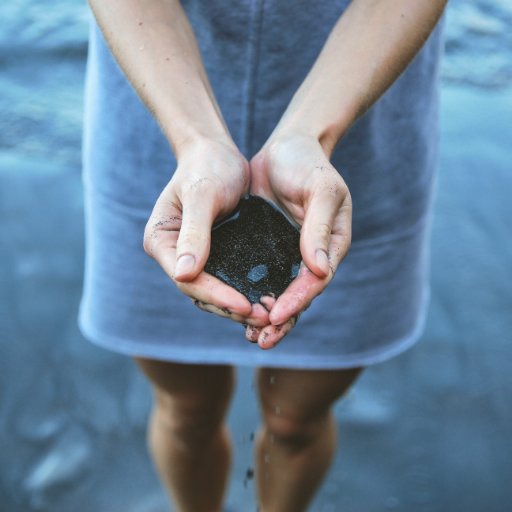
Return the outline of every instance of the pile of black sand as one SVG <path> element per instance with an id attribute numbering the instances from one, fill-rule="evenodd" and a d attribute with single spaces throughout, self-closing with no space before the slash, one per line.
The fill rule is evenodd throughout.
<path id="1" fill-rule="evenodd" d="M 227 218 L 215 225 L 212 231 L 210 255 L 205 267 L 205 271 L 215 276 L 245 295 L 251 303 L 258 303 L 261 297 L 267 295 L 279 297 L 298 273 L 301 257 L 299 245 L 300 232 L 286 217 L 281 211 L 261 197 L 251 195 L 242 199 L 232 214 Z"/>

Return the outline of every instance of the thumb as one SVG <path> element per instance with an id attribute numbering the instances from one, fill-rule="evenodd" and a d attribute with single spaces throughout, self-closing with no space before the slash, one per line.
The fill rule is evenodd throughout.
<path id="1" fill-rule="evenodd" d="M 329 253 L 329 248 L 334 220 L 339 207 L 338 200 L 330 194 L 319 192 L 312 196 L 311 200 L 306 212 L 304 222 L 301 231 L 300 246 L 301 254 L 306 265 L 317 277 L 324 278 L 328 276 L 330 272 Z"/>
<path id="2" fill-rule="evenodd" d="M 208 258 L 210 247 L 211 233 L 211 229 L 213 221 L 213 205 L 203 196 L 201 197 L 189 198 L 182 203 L 182 221 L 176 249 L 176 263 L 174 277 L 177 281 L 184 282 L 192 281 L 202 270 Z"/>

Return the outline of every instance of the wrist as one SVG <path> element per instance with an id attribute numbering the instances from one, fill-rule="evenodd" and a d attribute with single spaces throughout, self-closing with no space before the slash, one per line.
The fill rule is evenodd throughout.
<path id="1" fill-rule="evenodd" d="M 338 141 L 331 130 L 325 129 L 315 129 L 311 126 L 302 126 L 298 123 L 289 124 L 280 122 L 271 135 L 265 144 L 265 148 L 270 152 L 274 152 L 280 148 L 301 145 L 304 147 L 310 147 L 315 146 L 319 147 L 329 160 L 335 146 Z"/>
<path id="2" fill-rule="evenodd" d="M 251 166 L 255 167 L 280 169 L 283 168 L 297 168 L 302 166 L 306 162 L 311 160 L 312 155 L 316 155 L 317 159 L 323 160 L 322 155 L 329 161 L 329 156 L 326 152 L 316 136 L 294 130 L 274 132 L 257 155 L 251 160 Z"/>
<path id="3" fill-rule="evenodd" d="M 179 90 L 179 84 L 172 90 L 162 90 L 160 96 L 155 101 L 160 107 L 154 111 L 157 119 L 174 153 L 177 158 L 190 147 L 201 145 L 209 141 L 217 141 L 221 144 L 234 146 L 233 141 L 216 101 L 210 96 L 204 83 L 190 78 L 190 90 L 195 91 L 193 96 Z M 154 98 L 158 97 L 155 92 Z"/>
<path id="4" fill-rule="evenodd" d="M 330 158 L 333 151 L 339 141 L 346 132 L 353 120 L 353 116 L 340 112 L 336 113 L 328 110 L 325 105 L 318 104 L 309 106 L 307 105 L 296 106 L 292 102 L 273 132 L 271 136 L 271 140 L 284 141 L 297 137 L 302 137 L 315 140 L 319 143 L 327 157 Z"/>
<path id="5" fill-rule="evenodd" d="M 187 154 L 198 151 L 215 153 L 218 148 L 222 148 L 224 151 L 228 150 L 239 153 L 239 151 L 229 133 L 220 131 L 216 132 L 208 132 L 201 130 L 193 130 L 189 128 L 185 131 L 177 138 L 170 142 L 178 162 Z"/>
<path id="6" fill-rule="evenodd" d="M 186 140 L 184 139 L 176 156 L 178 167 L 182 167 L 191 171 L 201 169 L 209 174 L 217 174 L 222 175 L 227 172 L 231 172 L 237 169 L 245 175 L 246 173 L 248 178 L 249 168 L 247 160 L 235 144 L 230 137 L 196 136 Z"/>

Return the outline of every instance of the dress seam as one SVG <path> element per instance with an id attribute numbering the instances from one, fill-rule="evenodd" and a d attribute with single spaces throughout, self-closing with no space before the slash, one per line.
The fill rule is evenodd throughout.
<path id="1" fill-rule="evenodd" d="M 244 152 L 247 158 L 251 158 L 253 149 L 251 140 L 252 141 L 254 129 L 254 122 L 256 83 L 256 77 L 259 66 L 261 33 L 264 7 L 264 0 L 253 0 L 251 3 L 251 11 L 247 55 L 247 71 L 244 92 L 243 112 L 242 121 L 242 140 Z"/>

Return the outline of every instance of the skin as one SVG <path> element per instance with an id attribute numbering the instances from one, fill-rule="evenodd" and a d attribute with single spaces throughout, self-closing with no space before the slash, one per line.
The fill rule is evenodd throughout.
<path id="1" fill-rule="evenodd" d="M 426 40 L 445 7 L 446 0 L 353 0 L 336 24 L 315 63 L 294 96 L 276 128 L 259 152 L 248 162 L 233 143 L 209 83 L 191 26 L 178 0 L 90 0 L 90 4 L 111 49 L 124 72 L 161 127 L 178 162 L 177 170 L 157 201 L 145 231 L 144 247 L 182 291 L 202 308 L 246 325 L 246 337 L 264 349 L 274 348 L 295 325 L 300 314 L 329 283 L 350 247 L 352 203 L 348 187 L 329 161 L 334 147 L 346 131 L 395 81 Z M 149 431 L 149 443 L 159 474 L 179 512 L 220 512 L 229 468 L 230 445 L 224 419 L 233 385 L 232 367 L 210 367 L 137 359 L 138 364 L 153 384 L 155 404 Z M 332 404 L 348 389 L 360 370 L 316 371 L 261 369 L 258 385 L 263 424 L 256 446 L 257 484 L 261 512 L 298 512 L 305 510 L 328 467 L 336 447 L 336 433 L 331 412 Z M 304 264 L 297 278 L 277 300 L 269 297 L 252 306 L 244 296 L 203 271 L 209 250 L 212 222 L 230 212 L 247 191 L 275 201 L 302 226 L 300 246 Z"/>

